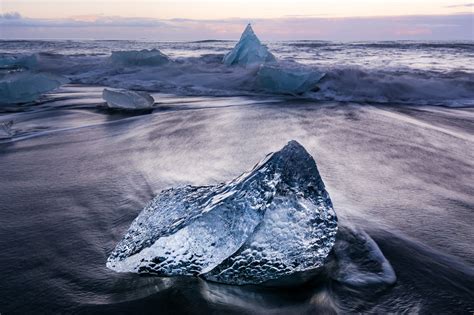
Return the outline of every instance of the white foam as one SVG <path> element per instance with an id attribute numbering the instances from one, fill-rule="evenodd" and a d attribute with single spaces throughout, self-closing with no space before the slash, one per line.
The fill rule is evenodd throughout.
<path id="1" fill-rule="evenodd" d="M 260 68 L 257 74 L 257 82 L 259 87 L 266 91 L 285 94 L 301 94 L 317 88 L 317 83 L 324 77 L 325 73 L 312 68 L 294 63 L 273 63 L 271 64 L 263 64 Z"/>
<path id="2" fill-rule="evenodd" d="M 305 98 L 321 101 L 333 101 L 367 103 L 466 106 L 474 105 L 474 97 L 473 74 L 464 72 L 442 73 L 421 73 L 408 69 L 392 69 L 380 70 L 341 66 L 321 67 L 305 66 L 289 61 L 274 61 L 247 67 L 229 67 L 222 63 L 222 55 L 217 55 L 198 57 L 183 57 L 171 62 L 165 62 L 168 58 L 159 52 L 140 54 L 138 59 L 134 58 L 139 51 L 131 51 L 120 54 L 128 57 L 117 63 L 111 62 L 112 56 L 65 56 L 41 53 L 34 56 L 28 64 L 36 71 L 52 73 L 68 77 L 74 83 L 108 86 L 116 88 L 162 92 L 183 95 L 229 96 L 247 94 L 283 94 L 298 95 L 304 93 Z M 5 63 L 12 63 L 11 57 L 4 59 Z M 151 62 L 152 66 L 145 66 L 146 62 Z M 321 79 L 323 72 L 327 74 Z"/>

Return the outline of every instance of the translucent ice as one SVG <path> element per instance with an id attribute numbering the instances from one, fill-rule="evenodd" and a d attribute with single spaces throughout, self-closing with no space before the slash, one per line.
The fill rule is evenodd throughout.
<path id="1" fill-rule="evenodd" d="M 0 56 L 0 68 L 5 68 L 7 69 L 12 68 L 16 68 L 33 69 L 37 64 L 37 56 L 35 55 L 27 55 L 25 56 Z"/>
<path id="2" fill-rule="evenodd" d="M 164 54 L 156 49 L 149 50 L 145 49 L 138 51 L 118 51 L 112 52 L 110 59 L 113 64 L 128 66 L 156 66 L 168 63 L 171 60 Z"/>
<path id="3" fill-rule="evenodd" d="M 34 73 L 26 71 L 24 72 L 9 74 L 0 77 L 0 103 L 7 104 L 21 103 L 33 101 L 37 99 L 41 95 L 57 88 L 62 84 L 67 82 L 67 80 L 61 77 L 44 73 Z"/>
<path id="4" fill-rule="evenodd" d="M 102 97 L 106 101 L 109 108 L 123 109 L 127 109 L 131 110 L 136 109 L 142 109 L 151 108 L 154 103 L 154 98 L 145 92 L 120 89 L 107 89 L 107 88 L 103 90 Z"/>
<path id="5" fill-rule="evenodd" d="M 396 282 L 396 275 L 390 263 L 384 256 L 380 249 L 373 239 L 366 233 L 359 229 L 354 229 L 346 227 L 340 227 L 336 242 L 333 249 L 333 257 L 327 265 L 327 267 L 332 278 L 338 281 L 353 286 L 390 285 Z"/>
<path id="6" fill-rule="evenodd" d="M 229 65 L 234 65 L 236 64 L 246 66 L 256 65 L 271 61 L 275 61 L 275 57 L 268 51 L 267 47 L 263 45 L 255 34 L 250 24 L 248 24 L 239 41 L 236 45 L 230 52 L 225 55 L 223 60 L 224 64 Z"/>
<path id="7" fill-rule="evenodd" d="M 166 276 L 187 275 L 199 275 L 209 280 L 232 284 L 255 284 L 277 279 L 294 273 L 315 270 L 322 266 L 334 244 L 337 227 L 337 219 L 314 160 L 298 142 L 292 140 L 280 151 L 270 154 L 250 171 L 226 184 L 199 187 L 189 186 L 165 190 L 149 203 L 132 224 L 127 233 L 108 258 L 107 265 L 110 269 L 121 272 L 149 273 Z"/>
<path id="8" fill-rule="evenodd" d="M 273 93 L 292 94 L 299 94 L 316 89 L 316 85 L 325 75 L 325 74 L 309 67 L 297 64 L 272 63 L 272 64 L 262 64 L 257 74 L 257 83 L 260 88 Z"/>
<path id="9" fill-rule="evenodd" d="M 5 122 L 0 122 L 0 139 L 8 139 L 12 137 L 14 133 L 13 129 L 12 131 L 13 121 L 7 121 Z"/>

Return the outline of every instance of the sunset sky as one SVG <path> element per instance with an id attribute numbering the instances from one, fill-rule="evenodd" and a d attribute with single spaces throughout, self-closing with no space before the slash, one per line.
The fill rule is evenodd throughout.
<path id="1" fill-rule="evenodd" d="M 123 1 L 109 0 L 0 0 L 0 38 L 107 38 L 174 39 L 235 38 L 247 22 L 253 22 L 263 39 L 290 39 L 315 38 L 340 40 L 389 39 L 473 39 L 473 3 L 454 0 L 345 0 L 322 1 L 294 0 L 239 0 L 176 0 L 172 1 L 148 0 Z"/>

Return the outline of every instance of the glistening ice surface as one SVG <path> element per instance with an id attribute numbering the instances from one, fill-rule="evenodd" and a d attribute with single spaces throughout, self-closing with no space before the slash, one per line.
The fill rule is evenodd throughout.
<path id="1" fill-rule="evenodd" d="M 185 275 L 200 275 L 209 280 L 231 284 L 255 284 L 300 272 L 316 269 L 322 266 L 334 243 L 337 229 L 337 219 L 314 160 L 297 141 L 291 141 L 282 150 L 268 156 L 250 172 L 242 175 L 229 183 L 215 186 L 192 187 L 188 186 L 164 191 L 151 202 L 136 219 L 123 239 L 108 258 L 107 266 L 113 270 L 155 274 L 168 276 Z"/>

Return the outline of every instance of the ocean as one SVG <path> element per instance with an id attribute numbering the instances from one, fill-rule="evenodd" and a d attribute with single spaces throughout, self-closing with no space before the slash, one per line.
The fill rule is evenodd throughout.
<path id="1" fill-rule="evenodd" d="M 290 63 L 296 62 L 326 74 L 316 89 L 303 94 L 276 94 L 254 88 L 255 69 L 223 66 L 222 57 L 235 45 L 235 41 L 167 42 L 138 41 L 0 41 L 0 76 L 24 70 L 9 65 L 11 60 L 21 60 L 36 72 L 45 72 L 68 79 L 65 84 L 30 103 L 0 105 L 0 122 L 12 121 L 11 136 L 0 139 L 0 271 L 0 314 L 124 314 L 149 313 L 172 314 L 331 314 L 368 313 L 469 314 L 474 312 L 474 100 L 474 42 L 337 42 L 315 41 L 267 42 L 268 48 L 278 59 Z M 106 267 L 106 259 L 145 205 L 163 189 L 184 185 L 209 185 L 229 181 L 250 168 L 267 154 L 278 150 L 291 140 L 298 140 L 315 159 L 338 216 L 340 227 L 363 231 L 373 239 L 397 275 L 394 285 L 349 286 L 323 275 L 296 287 L 234 286 L 209 282 L 193 277 L 161 277 L 114 272 Z M 101 94 L 105 86 L 148 91 L 156 101 L 153 109 L 131 112 L 107 109 Z M 113 66 L 109 59 L 111 52 L 157 48 L 171 58 L 172 62 L 158 67 Z"/>

